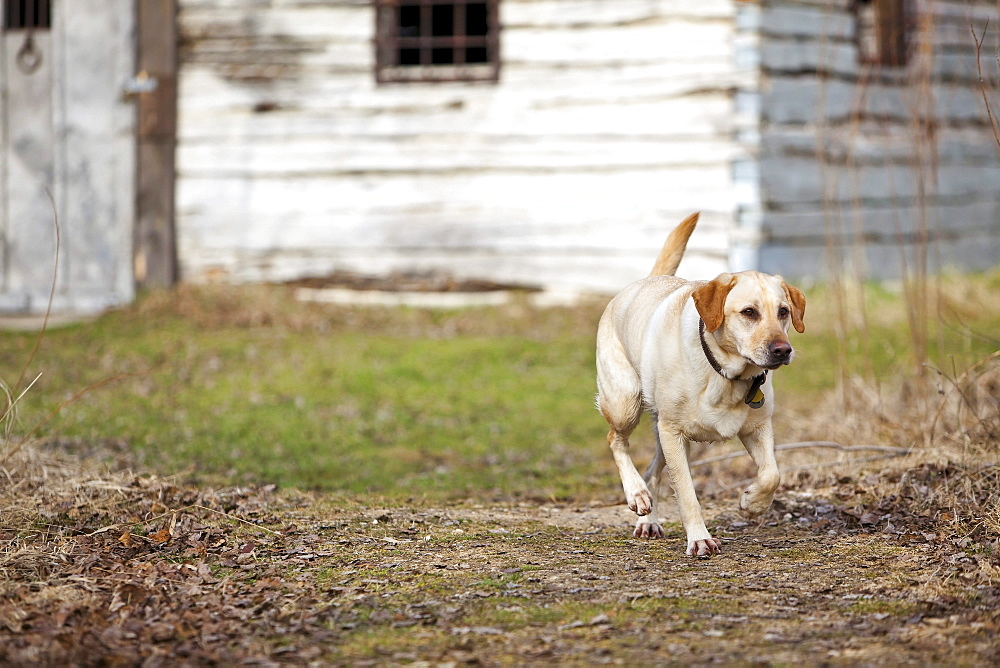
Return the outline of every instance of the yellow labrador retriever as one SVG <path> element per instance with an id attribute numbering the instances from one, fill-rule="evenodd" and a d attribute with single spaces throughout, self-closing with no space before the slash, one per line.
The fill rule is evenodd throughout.
<path id="1" fill-rule="evenodd" d="M 662 538 L 664 532 L 657 519 L 657 493 L 665 466 L 677 498 L 687 538 L 687 554 L 701 556 L 720 552 L 721 542 L 708 532 L 695 491 L 688 460 L 691 441 L 714 442 L 738 436 L 758 467 L 756 479 L 742 494 L 739 507 L 748 516 L 757 516 L 769 508 L 780 479 L 775 457 L 772 426 L 773 394 L 767 373 L 793 361 L 794 353 L 786 335 L 790 324 L 800 333 L 804 331 L 805 297 L 780 277 L 753 271 L 723 274 L 710 281 L 687 281 L 673 276 L 699 217 L 696 213 L 683 221 L 668 237 L 650 276 L 628 286 L 609 303 L 600 321 L 597 338 L 597 404 L 611 428 L 607 437 L 621 478 L 628 505 L 639 517 L 634 533 L 635 537 Z M 655 420 L 656 450 L 644 477 L 639 474 L 629 454 L 629 439 L 645 407 Z"/>

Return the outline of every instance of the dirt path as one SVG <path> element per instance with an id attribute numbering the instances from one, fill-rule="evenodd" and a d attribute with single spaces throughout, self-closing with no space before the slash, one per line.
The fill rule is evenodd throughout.
<path id="1" fill-rule="evenodd" d="M 631 539 L 631 518 L 626 508 L 544 503 L 482 505 L 466 502 L 444 507 L 365 507 L 340 498 L 279 494 L 270 489 L 191 490 L 156 478 L 78 479 L 60 492 L 49 471 L 46 486 L 19 485 L 23 513 L 30 498 L 36 519 L 0 529 L 0 662 L 198 664 L 217 662 L 384 664 L 421 662 L 488 665 L 545 662 L 652 664 L 662 662 L 996 663 L 1000 656 L 996 545 L 988 534 L 962 533 L 950 511 L 921 508 L 897 493 L 875 498 L 857 494 L 863 483 L 782 491 L 774 510 L 760 526 L 741 521 L 729 497 L 705 500 L 709 525 L 724 542 L 724 554 L 710 559 L 685 557 L 683 533 L 668 515 L 665 541 Z M 932 471 L 934 477 L 954 483 L 959 472 Z M 3 508 L 14 508 L 12 497 L 4 496 Z"/>
<path id="2" fill-rule="evenodd" d="M 685 557 L 683 533 L 673 524 L 665 541 L 641 541 L 630 538 L 631 519 L 626 508 L 583 508 L 571 507 L 454 509 L 411 515 L 396 509 L 384 509 L 381 524 L 363 528 L 369 537 L 348 539 L 355 543 L 369 542 L 364 564 L 385 574 L 377 582 L 349 570 L 334 576 L 343 592 L 383 591 L 377 609 L 391 611 L 393 625 L 419 624 L 422 628 L 409 634 L 406 651 L 376 632 L 364 645 L 346 644 L 343 657 L 355 660 L 374 654 L 397 660 L 468 661 L 490 664 L 540 659 L 604 663 L 705 662 L 715 661 L 776 662 L 835 660 L 874 662 L 979 662 L 996 658 L 1000 646 L 993 640 L 997 622 L 995 590 L 964 586 L 962 576 L 976 560 L 961 552 L 942 555 L 935 536 L 829 529 L 833 521 L 799 522 L 797 516 L 750 526 L 713 503 L 706 508 L 710 522 L 724 538 L 724 555 L 707 560 Z"/>

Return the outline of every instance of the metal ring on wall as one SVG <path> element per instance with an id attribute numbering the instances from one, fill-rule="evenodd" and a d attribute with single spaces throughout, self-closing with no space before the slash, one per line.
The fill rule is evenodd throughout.
<path id="1" fill-rule="evenodd" d="M 24 74 L 29 75 L 33 74 L 42 65 L 42 53 L 36 48 L 32 32 L 28 30 L 23 44 L 16 54 L 15 60 L 18 67 Z"/>

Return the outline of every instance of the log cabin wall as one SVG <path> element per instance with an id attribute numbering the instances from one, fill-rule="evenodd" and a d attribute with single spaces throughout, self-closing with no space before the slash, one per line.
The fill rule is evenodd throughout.
<path id="1" fill-rule="evenodd" d="M 759 157 L 760 201 L 758 207 L 740 211 L 739 233 L 759 244 L 759 255 L 744 262 L 792 276 L 827 276 L 845 273 L 874 278 L 893 277 L 939 267 L 986 268 L 1000 260 L 1000 151 L 988 120 L 980 86 L 971 27 L 984 41 L 981 55 L 987 93 L 996 105 L 1000 91 L 996 55 L 1000 41 L 998 5 L 994 0 L 925 0 L 911 2 L 835 0 L 768 0 L 756 8 L 760 50 L 760 116 Z M 877 30 L 875 11 L 884 11 L 906 26 L 905 40 Z M 902 63 L 898 49 L 906 47 Z"/>
<path id="2" fill-rule="evenodd" d="M 668 231 L 692 210 L 704 213 L 680 274 L 704 278 L 726 269 L 738 197 L 732 166 L 746 155 L 735 138 L 740 120 L 733 108 L 737 90 L 747 85 L 746 73 L 735 71 L 734 44 L 736 5 L 730 0 L 501 0 L 500 71 L 498 83 L 375 83 L 375 3 L 363 0 L 258 2 L 179 0 L 180 78 L 178 146 L 177 229 L 182 276 L 190 280 L 275 281 L 347 270 L 379 275 L 394 270 L 442 270 L 456 276 L 610 292 L 647 273 Z"/>

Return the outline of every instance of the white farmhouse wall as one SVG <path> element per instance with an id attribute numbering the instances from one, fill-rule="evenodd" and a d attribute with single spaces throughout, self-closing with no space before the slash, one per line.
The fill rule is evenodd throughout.
<path id="1" fill-rule="evenodd" d="M 899 70 L 858 65 L 850 0 L 770 0 L 759 7 L 761 77 L 759 157 L 760 208 L 740 214 L 740 225 L 759 240 L 759 257 L 748 260 L 766 271 L 780 271 L 792 276 L 821 276 L 850 269 L 871 277 L 893 277 L 920 267 L 990 267 L 1000 261 L 1000 152 L 987 119 L 978 79 L 975 48 L 969 26 L 988 38 L 981 53 L 989 94 L 996 101 L 996 55 L 1000 40 L 1000 14 L 995 0 L 921 0 L 914 4 L 921 17 L 914 35 L 913 55 L 907 67 Z"/>
<path id="2" fill-rule="evenodd" d="M 737 196 L 731 169 L 743 150 L 735 143 L 734 93 L 741 81 L 734 69 L 734 3 L 730 0 L 502 0 L 501 71 L 499 84 L 374 84 L 373 3 L 362 0 L 269 2 L 182 0 L 177 202 L 178 241 L 182 275 L 189 280 L 281 280 L 342 270 L 379 274 L 396 269 L 439 269 L 461 276 L 612 292 L 646 273 L 668 230 L 691 211 L 705 212 L 681 273 L 702 278 L 726 269 Z"/>

